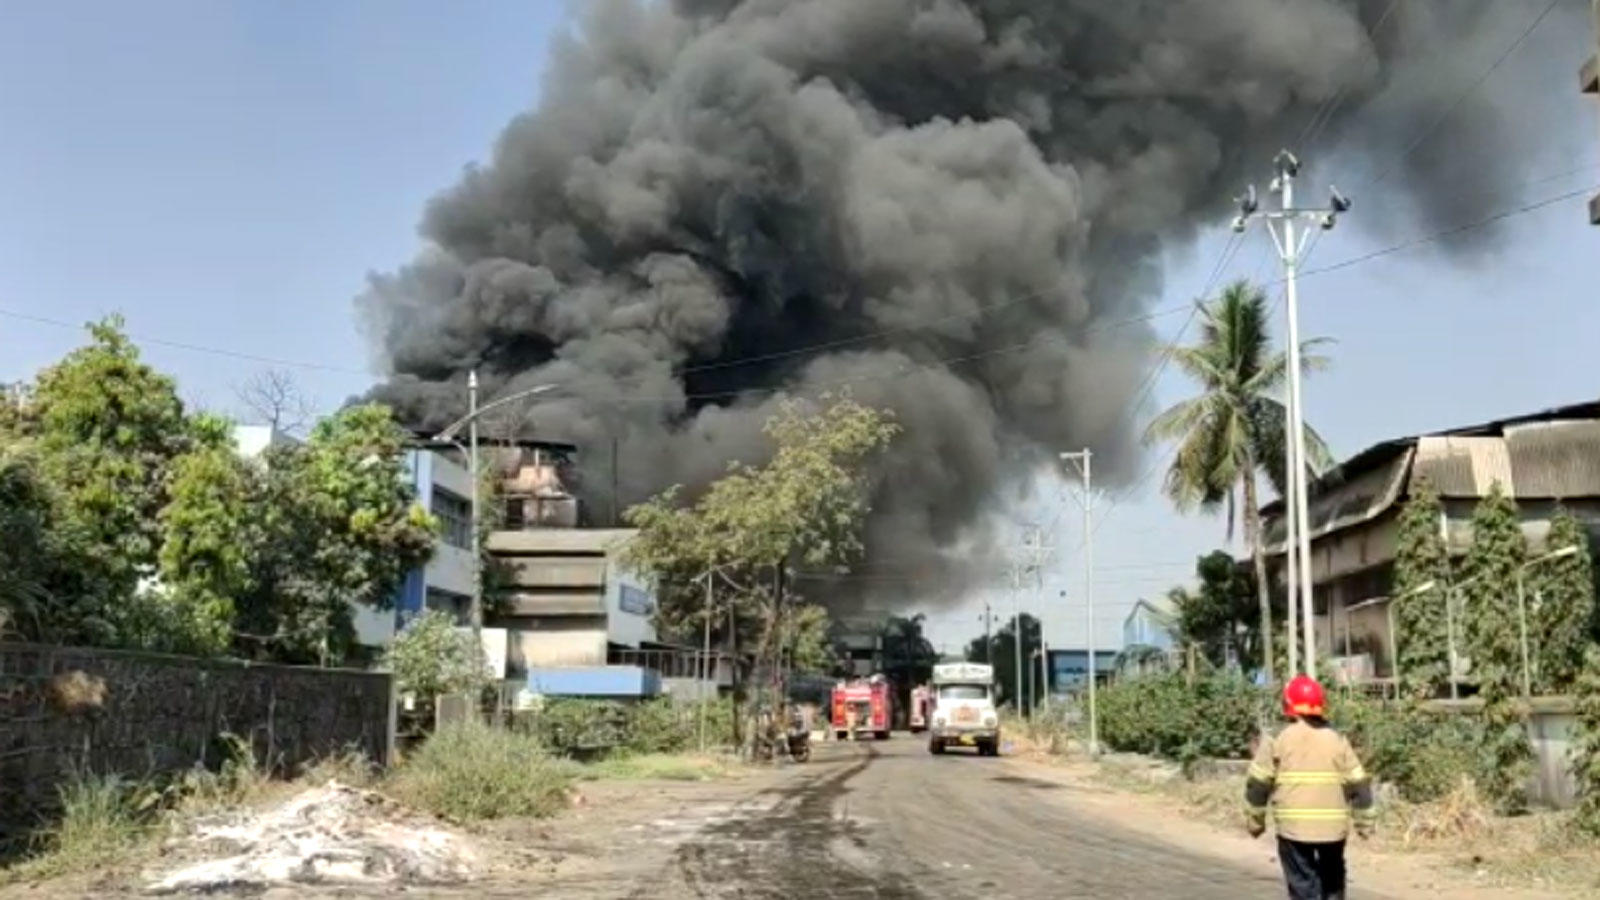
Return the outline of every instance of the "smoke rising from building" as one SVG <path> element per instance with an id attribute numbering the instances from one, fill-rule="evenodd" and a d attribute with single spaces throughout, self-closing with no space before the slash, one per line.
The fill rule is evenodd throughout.
<path id="1" fill-rule="evenodd" d="M 585 0 L 570 33 L 557 37 L 538 107 L 511 121 L 487 161 L 429 203 L 421 228 L 429 247 L 404 269 L 374 277 L 358 303 L 387 375 L 375 394 L 420 426 L 440 426 L 463 412 L 465 372 L 479 367 L 487 396 L 545 382 L 563 385 L 510 426 L 580 444 L 590 508 L 610 508 L 610 447 L 617 441 L 623 504 L 675 483 L 704 484 L 734 459 L 758 462 L 767 452 L 759 430 L 779 397 L 848 388 L 857 399 L 894 410 L 905 430 L 878 470 L 868 552 L 896 570 L 931 566 L 940 549 L 970 538 L 983 510 L 1061 447 L 1094 447 L 1097 475 L 1126 482 L 1141 462 L 1133 404 L 1152 363 L 1149 311 L 1163 290 L 1159 251 L 1228 216 L 1227 201 L 1337 97 L 1340 110 L 1326 130 L 1343 138 L 1352 169 L 1399 156 L 1399 139 L 1350 140 L 1362 104 L 1423 61 L 1472 39 L 1498 10 L 1487 0 L 1409 0 L 1372 36 L 1390 0 Z M 1455 224 L 1464 177 L 1492 186 L 1508 176 L 1509 155 L 1479 161 L 1467 174 L 1414 156 L 1401 165 L 1408 201 L 1421 221 Z M 1454 85 L 1445 90 L 1385 94 L 1384 121 L 1426 121 L 1453 100 Z M 1491 140 L 1499 122 L 1492 107 L 1468 103 L 1453 124 L 1453 140 Z"/>

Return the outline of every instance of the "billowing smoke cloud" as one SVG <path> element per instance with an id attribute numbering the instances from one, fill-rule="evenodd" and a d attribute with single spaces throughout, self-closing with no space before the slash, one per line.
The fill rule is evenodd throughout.
<path id="1" fill-rule="evenodd" d="M 1226 217 L 1228 199 L 1337 96 L 1336 132 L 1361 127 L 1357 111 L 1405 68 L 1475 35 L 1497 5 L 1486 0 L 1409 0 L 1371 37 L 1390 0 L 584 0 L 571 34 L 558 37 L 539 106 L 509 124 L 489 161 L 433 200 L 421 227 L 430 249 L 397 273 L 375 277 L 360 303 L 391 377 L 375 392 L 419 425 L 440 425 L 461 413 L 464 372 L 479 366 L 488 395 L 550 381 L 564 389 L 531 409 L 524 428 L 583 446 L 590 508 L 610 508 L 610 447 L 618 441 L 623 504 L 673 483 L 704 484 L 733 459 L 759 461 L 767 451 L 759 431 L 777 398 L 848 388 L 858 399 L 895 410 L 905 430 L 879 471 L 869 551 L 897 569 L 918 568 L 972 534 L 983 508 L 1061 447 L 1095 447 L 1098 471 L 1115 483 L 1138 468 L 1133 403 L 1151 364 L 1148 311 L 1162 290 L 1159 249 Z M 1510 163 L 1491 155 L 1465 173 L 1412 159 L 1401 177 L 1419 219 L 1459 217 L 1462 179 L 1494 184 Z M 1388 96 L 1384 122 L 1425 122 L 1454 96 L 1453 89 Z M 1493 109 L 1471 108 L 1454 139 L 1495 134 Z M 1401 141 L 1354 142 L 1396 159 Z"/>

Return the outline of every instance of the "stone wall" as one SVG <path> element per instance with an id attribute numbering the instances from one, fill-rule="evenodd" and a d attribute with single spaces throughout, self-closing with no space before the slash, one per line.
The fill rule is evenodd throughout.
<path id="1" fill-rule="evenodd" d="M 393 677 L 384 673 L 271 665 L 103 650 L 0 642 L 0 838 L 32 823 L 53 804 L 57 787 L 73 770 L 140 778 L 220 763 L 224 733 L 251 740 L 257 759 L 279 771 L 290 771 L 315 759 L 353 749 L 386 766 L 392 756 Z"/>

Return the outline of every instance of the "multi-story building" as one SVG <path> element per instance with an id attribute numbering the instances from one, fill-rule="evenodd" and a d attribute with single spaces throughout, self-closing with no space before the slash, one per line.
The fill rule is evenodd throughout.
<path id="1" fill-rule="evenodd" d="M 650 585 L 625 565 L 622 553 L 635 532 L 627 529 L 581 527 L 584 519 L 578 500 L 567 486 L 573 477 L 571 446 L 525 443 L 501 448 L 493 463 L 505 503 L 502 527 L 488 535 L 487 547 L 499 584 L 486 624 L 505 640 L 506 678 L 524 680 L 535 693 L 614 697 L 698 694 L 732 683 L 728 655 L 663 640 L 655 625 L 656 602 Z"/>
<path id="2" fill-rule="evenodd" d="M 475 570 L 471 550 L 472 526 L 471 511 L 472 479 L 460 452 L 454 445 L 419 440 L 405 450 L 403 460 L 404 477 L 418 504 L 429 511 L 440 525 L 432 555 L 424 565 L 409 572 L 395 598 L 392 612 L 364 611 L 357 621 L 358 638 L 366 645 L 388 645 L 397 629 L 427 608 L 445 611 L 465 625 L 474 588 Z"/>

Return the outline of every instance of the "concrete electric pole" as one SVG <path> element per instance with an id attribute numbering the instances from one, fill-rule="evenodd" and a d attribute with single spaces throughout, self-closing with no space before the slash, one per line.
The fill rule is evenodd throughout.
<path id="1" fill-rule="evenodd" d="M 1593 0 L 1593 27 L 1595 34 L 1596 54 L 1590 57 L 1580 70 L 1580 88 L 1582 92 L 1600 98 L 1600 0 Z M 1589 209 L 1591 225 L 1600 225 L 1600 193 L 1590 200 Z"/>
<path id="2" fill-rule="evenodd" d="M 1093 588 L 1093 549 L 1091 450 L 1086 448 L 1081 451 L 1060 453 L 1060 458 L 1075 465 L 1082 478 L 1082 495 L 1084 564 L 1084 598 L 1086 613 L 1087 686 L 1087 711 L 1089 723 L 1089 752 L 1092 757 L 1098 755 L 1098 735 L 1096 697 L 1096 649 Z"/>
<path id="3" fill-rule="evenodd" d="M 1014 611 L 1013 619 L 1014 655 L 1014 682 L 1013 699 L 1018 715 L 1027 715 L 1026 706 L 1023 700 L 1023 671 L 1022 667 L 1023 649 L 1021 610 L 1021 588 L 1022 568 L 1020 563 L 1013 562 L 1011 569 L 1011 582 Z"/>
<path id="4" fill-rule="evenodd" d="M 1285 148 L 1274 160 L 1276 173 L 1269 189 L 1280 197 L 1279 209 L 1271 211 L 1260 210 L 1253 185 L 1239 201 L 1240 213 L 1232 225 L 1238 233 L 1246 230 L 1253 219 L 1264 219 L 1283 266 L 1287 314 L 1288 396 L 1286 423 L 1286 445 L 1288 488 L 1285 507 L 1293 526 L 1294 543 L 1285 550 L 1298 556 L 1290 563 L 1298 571 L 1299 609 L 1304 635 L 1303 673 L 1316 674 L 1313 597 L 1307 500 L 1305 433 L 1301 386 L 1301 352 L 1298 317 L 1297 275 L 1313 230 L 1297 231 L 1296 224 L 1303 220 L 1316 223 L 1324 230 L 1333 229 L 1339 214 L 1349 210 L 1352 202 L 1331 187 L 1328 208 L 1307 208 L 1294 206 L 1294 180 L 1300 169 L 1300 161 Z M 1290 585 L 1291 599 L 1295 585 Z"/>
<path id="5" fill-rule="evenodd" d="M 1034 701 L 1048 711 L 1050 689 L 1048 643 L 1045 635 L 1044 598 L 1042 575 L 1044 564 L 1053 548 L 1045 543 L 1043 529 L 1037 526 L 1030 526 L 1024 545 L 1029 566 L 1033 571 L 1040 630 L 1040 646 L 1039 651 L 1043 672 L 1042 681 L 1044 686 L 1042 693 L 1035 691 Z"/>

